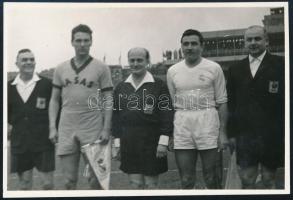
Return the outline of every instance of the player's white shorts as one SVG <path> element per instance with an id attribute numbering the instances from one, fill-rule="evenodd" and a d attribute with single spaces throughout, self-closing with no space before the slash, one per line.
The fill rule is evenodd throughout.
<path id="1" fill-rule="evenodd" d="M 210 109 L 194 110 L 177 110 L 175 114 L 174 125 L 174 149 L 194 149 L 203 150 L 208 149 L 217 148 L 218 144 L 217 144 L 219 133 L 219 129 L 220 125 L 218 113 L 215 108 L 208 108 Z"/>

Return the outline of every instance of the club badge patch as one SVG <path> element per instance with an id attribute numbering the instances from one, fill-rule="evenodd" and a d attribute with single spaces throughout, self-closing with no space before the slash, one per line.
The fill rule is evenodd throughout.
<path id="1" fill-rule="evenodd" d="M 38 97 L 37 96 L 36 108 L 41 109 L 45 109 L 46 107 L 46 98 Z"/>
<path id="2" fill-rule="evenodd" d="M 279 86 L 279 82 L 277 81 L 269 81 L 269 92 L 272 93 L 278 93 Z"/>

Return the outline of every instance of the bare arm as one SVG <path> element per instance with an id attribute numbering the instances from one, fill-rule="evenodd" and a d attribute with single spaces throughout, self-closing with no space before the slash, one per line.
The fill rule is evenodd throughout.
<path id="1" fill-rule="evenodd" d="M 57 134 L 56 122 L 58 114 L 60 108 L 61 90 L 61 89 L 53 87 L 50 101 L 49 106 L 49 127 L 50 131 L 49 138 L 53 143 L 56 143 L 57 142 L 58 132 Z"/>
<path id="2" fill-rule="evenodd" d="M 112 91 L 104 91 L 103 93 L 102 91 L 102 96 L 104 115 L 104 120 L 103 129 L 99 139 L 100 139 L 102 144 L 107 144 L 108 141 L 110 136 L 111 125 L 113 106 L 113 98 Z"/>
<path id="3" fill-rule="evenodd" d="M 220 123 L 219 134 L 219 148 L 222 149 L 227 147 L 228 143 L 226 127 L 228 116 L 228 112 L 227 103 L 223 103 L 218 105 L 218 111 Z"/>

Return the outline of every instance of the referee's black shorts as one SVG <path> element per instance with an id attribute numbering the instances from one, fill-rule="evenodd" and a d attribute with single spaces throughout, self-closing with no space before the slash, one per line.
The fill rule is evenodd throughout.
<path id="1" fill-rule="evenodd" d="M 37 152 L 27 152 L 20 154 L 11 154 L 11 173 L 22 173 L 22 172 L 30 170 L 36 167 L 37 170 L 41 172 L 47 172 L 54 171 L 55 169 L 55 151 L 53 150 L 45 150 L 47 151 Z"/>
<path id="2" fill-rule="evenodd" d="M 242 168 L 246 168 L 254 166 L 261 164 L 270 169 L 275 170 L 278 168 L 279 164 L 277 151 L 276 147 L 272 143 L 268 144 L 268 140 L 267 142 L 263 136 L 257 135 L 248 134 L 246 135 L 241 135 L 236 137 L 236 146 L 237 160 L 237 164 Z"/>

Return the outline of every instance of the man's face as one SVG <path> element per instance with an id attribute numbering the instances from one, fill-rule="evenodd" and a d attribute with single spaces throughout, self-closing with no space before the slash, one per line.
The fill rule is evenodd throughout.
<path id="1" fill-rule="evenodd" d="M 131 71 L 132 74 L 136 76 L 141 76 L 145 74 L 147 65 L 149 64 L 149 60 L 147 59 L 146 58 L 146 53 L 144 49 L 143 49 L 138 48 L 130 50 L 130 51 L 128 55 L 128 61 Z"/>
<path id="2" fill-rule="evenodd" d="M 265 36 L 264 31 L 263 29 L 259 27 L 255 27 L 255 28 L 248 29 L 245 33 L 245 46 L 248 50 L 250 55 L 254 57 L 257 57 L 261 55 L 265 50 L 268 44 L 268 42 Z"/>
<path id="3" fill-rule="evenodd" d="M 92 43 L 91 35 L 87 33 L 83 32 L 79 32 L 75 33 L 72 41 L 72 45 L 75 49 L 76 55 L 88 55 L 91 47 Z"/>
<path id="4" fill-rule="evenodd" d="M 34 56 L 32 52 L 23 52 L 25 53 L 20 53 L 17 58 L 16 64 L 19 69 L 20 74 L 23 75 L 33 75 L 35 67 L 35 60 Z"/>
<path id="5" fill-rule="evenodd" d="M 191 63 L 192 63 L 198 60 L 200 57 L 203 49 L 202 48 L 199 37 L 196 35 L 192 35 L 188 36 L 184 36 L 182 39 L 181 44 L 182 51 L 186 60 Z"/>

